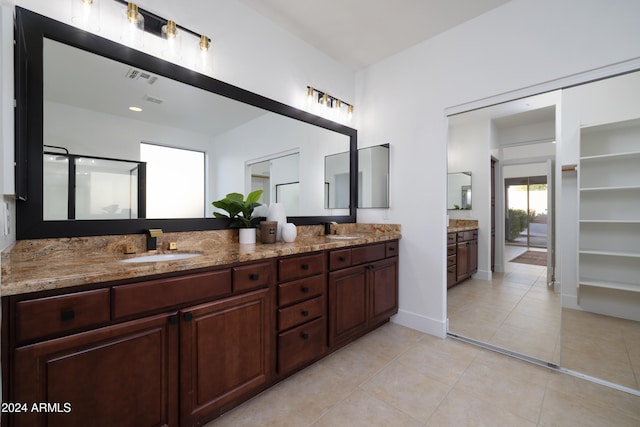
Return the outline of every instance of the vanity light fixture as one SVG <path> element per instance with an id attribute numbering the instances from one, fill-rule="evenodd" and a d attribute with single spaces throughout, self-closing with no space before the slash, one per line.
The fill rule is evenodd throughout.
<path id="1" fill-rule="evenodd" d="M 325 92 L 320 91 L 311 86 L 307 86 L 307 97 L 310 102 L 314 101 L 318 103 L 331 109 L 339 114 L 343 110 L 343 106 L 346 106 L 347 110 L 347 117 L 350 121 L 353 113 L 354 106 Z"/>
<path id="2" fill-rule="evenodd" d="M 126 15 L 128 22 L 136 26 L 142 31 L 167 40 L 168 42 L 172 42 L 177 38 L 181 37 L 180 34 L 185 33 L 190 34 L 196 38 L 195 44 L 201 52 L 207 53 L 210 47 L 211 40 L 208 36 L 197 33 L 179 25 L 173 20 L 166 19 L 139 7 L 134 3 L 121 0 L 113 0 L 126 6 Z M 96 0 L 74 0 L 77 1 L 88 1 L 93 2 Z"/>
<path id="3" fill-rule="evenodd" d="M 72 15 L 71 20 L 81 28 L 93 31 L 99 31 L 99 13 L 100 11 L 99 4 L 93 0 L 71 0 L 71 5 Z"/>

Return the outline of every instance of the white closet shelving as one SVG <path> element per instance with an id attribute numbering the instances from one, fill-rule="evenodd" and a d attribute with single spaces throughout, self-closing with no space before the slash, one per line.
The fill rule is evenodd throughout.
<path id="1" fill-rule="evenodd" d="M 580 200 L 579 205 L 579 287 L 586 286 L 636 292 L 640 292 L 640 118 L 622 122 L 583 127 L 581 131 L 579 177 Z"/>

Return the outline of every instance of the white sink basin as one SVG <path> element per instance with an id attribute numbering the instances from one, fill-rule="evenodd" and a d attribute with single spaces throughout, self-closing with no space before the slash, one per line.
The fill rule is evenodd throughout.
<path id="1" fill-rule="evenodd" d="M 176 254 L 162 254 L 148 255 L 125 259 L 120 262 L 129 263 L 156 262 L 167 261 L 171 261 L 191 258 L 194 257 L 201 256 L 201 254 L 195 253 L 178 253 Z"/>
<path id="2" fill-rule="evenodd" d="M 354 235 L 328 235 L 324 236 L 328 239 L 339 240 L 346 240 L 357 239 L 362 238 L 362 236 Z"/>

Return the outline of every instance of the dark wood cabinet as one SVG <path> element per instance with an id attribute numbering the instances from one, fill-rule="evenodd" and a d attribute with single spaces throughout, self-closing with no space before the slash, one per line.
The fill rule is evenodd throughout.
<path id="1" fill-rule="evenodd" d="M 477 271 L 478 265 L 478 231 L 476 229 L 464 231 L 448 233 L 447 246 L 447 289 L 459 283 L 468 278 Z"/>
<path id="2" fill-rule="evenodd" d="M 201 425 L 387 321 L 398 309 L 398 241 L 391 241 L 268 259 L 191 272 L 89 286 L 5 297 L 2 305 L 4 348 L 3 401 L 48 404 L 47 411 L 2 415 L 2 423 L 11 426 L 184 426 Z"/>
<path id="3" fill-rule="evenodd" d="M 384 244 L 371 245 L 351 249 L 352 253 L 350 258 L 352 266 L 329 272 L 329 346 L 333 346 L 347 341 L 361 335 L 372 328 L 389 319 L 398 309 L 398 249 L 397 242 L 391 242 Z"/>
<path id="4" fill-rule="evenodd" d="M 270 313 L 269 289 L 263 289 L 185 309 L 180 312 L 180 367 L 181 425 L 194 425 L 198 420 L 211 418 L 219 414 L 221 407 L 267 383 L 270 378 Z"/>
<path id="5" fill-rule="evenodd" d="M 14 426 L 171 426 L 178 425 L 178 327 L 175 315 L 159 315 L 68 336 L 18 348 L 15 352 L 12 402 L 28 402 L 29 410 L 25 413 L 15 414 L 12 420 Z M 31 404 L 45 402 L 59 405 L 60 413 L 31 412 Z"/>

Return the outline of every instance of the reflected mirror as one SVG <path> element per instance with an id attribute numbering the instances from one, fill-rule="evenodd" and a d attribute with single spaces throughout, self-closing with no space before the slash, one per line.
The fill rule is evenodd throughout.
<path id="1" fill-rule="evenodd" d="M 326 221 L 355 222 L 355 169 L 356 130 L 268 99 L 27 11 L 17 8 L 17 20 L 21 33 L 16 66 L 29 69 L 29 84 L 18 82 L 16 90 L 21 107 L 17 114 L 17 157 L 28 159 L 29 168 L 18 166 L 18 188 L 26 188 L 18 205 L 18 239 L 128 233 L 151 227 L 172 231 L 225 228 L 225 222 L 212 217 L 212 202 L 231 192 L 250 192 L 254 183 L 248 166 L 269 160 L 270 190 L 262 202 L 287 201 L 289 221 L 299 224 L 316 224 Z M 133 205 L 122 197 L 107 199 L 106 194 L 123 194 L 121 186 L 88 185 L 86 189 L 101 188 L 100 192 L 89 191 L 84 196 L 93 209 L 83 220 L 60 214 L 60 205 L 67 206 L 70 191 L 45 197 L 44 188 L 49 181 L 43 156 L 44 144 L 60 147 L 79 157 L 116 159 L 133 164 L 141 163 L 147 166 L 146 185 L 138 196 L 150 203 L 153 194 L 160 194 L 156 207 Z M 342 154 L 346 161 L 338 177 L 339 202 L 327 206 L 324 158 Z M 198 158 L 181 172 L 175 162 L 168 163 L 144 155 L 144 145 L 175 151 L 169 158 L 195 153 Z M 297 152 L 298 170 L 290 169 L 280 154 Z M 75 178 L 59 176 L 59 181 L 67 184 Z"/>
<path id="2" fill-rule="evenodd" d="M 350 182 L 349 177 L 349 152 L 344 152 L 325 156 L 324 168 L 325 178 L 324 189 L 325 193 L 325 208 L 330 209 L 345 209 L 349 207 L 349 186 Z"/>
<path id="3" fill-rule="evenodd" d="M 471 198 L 471 172 L 462 172 L 458 173 L 448 173 L 448 195 L 447 210 L 468 210 L 472 209 Z"/>
<path id="4" fill-rule="evenodd" d="M 389 144 L 382 145 L 369 147 L 358 150 L 358 208 L 389 208 Z"/>

